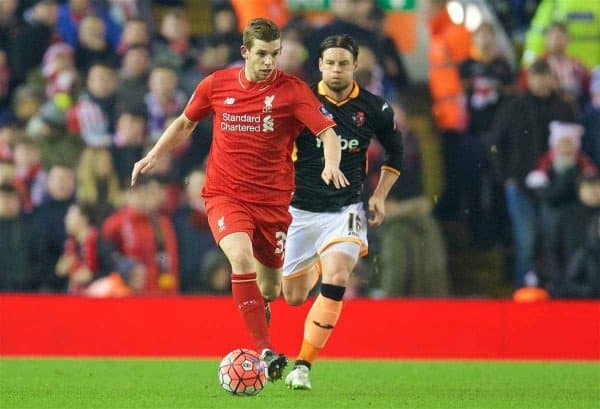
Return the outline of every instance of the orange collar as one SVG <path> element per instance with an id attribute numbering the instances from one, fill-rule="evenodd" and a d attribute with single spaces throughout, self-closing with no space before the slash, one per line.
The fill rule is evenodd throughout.
<path id="1" fill-rule="evenodd" d="M 335 100 L 327 95 L 326 90 L 325 84 L 321 80 L 318 84 L 318 93 L 326 98 L 331 103 L 338 107 L 350 101 L 350 100 L 358 97 L 360 89 L 357 83 L 353 80 L 353 87 L 351 91 L 348 96 L 344 99 L 340 101 Z"/>

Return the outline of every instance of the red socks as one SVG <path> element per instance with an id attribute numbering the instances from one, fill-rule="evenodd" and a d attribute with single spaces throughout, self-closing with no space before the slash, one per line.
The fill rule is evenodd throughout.
<path id="1" fill-rule="evenodd" d="M 258 349 L 259 353 L 264 349 L 271 349 L 271 345 L 268 333 L 268 327 L 265 315 L 265 306 L 263 298 L 256 281 L 256 272 L 250 273 L 231 273 L 232 293 L 235 304 Z"/>

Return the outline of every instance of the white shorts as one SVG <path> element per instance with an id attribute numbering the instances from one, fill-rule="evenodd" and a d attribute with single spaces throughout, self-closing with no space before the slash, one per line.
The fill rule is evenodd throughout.
<path id="1" fill-rule="evenodd" d="M 312 212 L 298 209 L 290 206 L 289 211 L 292 216 L 292 222 L 288 230 L 286 242 L 283 274 L 283 278 L 290 278 L 305 273 L 318 259 L 321 254 L 330 246 L 335 243 L 354 243 L 360 246 L 360 257 L 365 256 L 368 252 L 367 229 L 367 218 L 362 202 L 343 207 L 339 212 Z"/>

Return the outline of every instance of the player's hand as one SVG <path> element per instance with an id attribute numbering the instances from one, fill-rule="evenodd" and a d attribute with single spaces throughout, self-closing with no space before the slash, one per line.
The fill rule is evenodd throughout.
<path id="1" fill-rule="evenodd" d="M 368 200 L 369 212 L 368 221 L 370 226 L 377 227 L 382 223 L 385 216 L 385 201 L 383 197 L 377 196 L 370 196 L 369 202 Z"/>
<path id="2" fill-rule="evenodd" d="M 139 175 L 145 173 L 154 167 L 156 163 L 157 159 L 152 155 L 147 155 L 135 163 L 132 173 L 131 186 L 134 186 Z"/>
<path id="3" fill-rule="evenodd" d="M 329 186 L 331 182 L 338 189 L 349 186 L 350 184 L 345 176 L 340 169 L 336 166 L 328 166 L 326 163 L 321 175 L 322 180 Z"/>

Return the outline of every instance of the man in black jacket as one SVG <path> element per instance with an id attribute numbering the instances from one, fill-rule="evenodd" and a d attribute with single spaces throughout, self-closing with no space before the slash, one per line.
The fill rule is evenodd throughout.
<path id="1" fill-rule="evenodd" d="M 514 283 L 517 288 L 523 285 L 525 274 L 535 269 L 534 257 L 535 239 L 536 204 L 524 184 L 526 176 L 534 166 L 537 160 L 548 148 L 549 123 L 555 120 L 570 122 L 574 122 L 574 111 L 554 90 L 554 81 L 549 64 L 541 60 L 531 65 L 528 71 L 528 89 L 522 94 L 513 99 L 503 103 L 495 117 L 488 141 L 493 161 L 504 183 L 508 211 L 512 226 L 512 231 L 516 257 L 514 272 Z"/>

